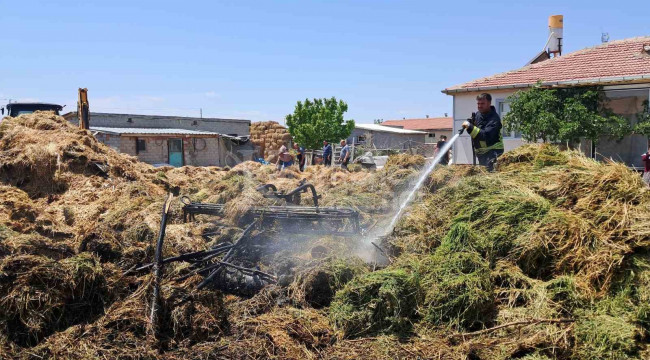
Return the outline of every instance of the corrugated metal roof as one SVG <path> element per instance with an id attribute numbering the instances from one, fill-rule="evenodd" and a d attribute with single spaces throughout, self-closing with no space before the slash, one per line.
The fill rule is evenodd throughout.
<path id="1" fill-rule="evenodd" d="M 374 131 L 385 132 L 399 134 L 414 134 L 412 135 L 421 134 L 426 134 L 425 132 L 419 131 L 402 129 L 393 127 L 380 125 L 376 124 L 355 124 L 356 128 L 365 130 Z"/>
<path id="2" fill-rule="evenodd" d="M 194 135 L 212 135 L 217 136 L 221 134 L 213 132 L 205 131 L 201 131 L 182 129 L 151 128 L 126 128 L 104 127 L 95 127 L 91 126 L 90 129 L 92 131 L 96 131 L 104 133 L 122 135 Z"/>

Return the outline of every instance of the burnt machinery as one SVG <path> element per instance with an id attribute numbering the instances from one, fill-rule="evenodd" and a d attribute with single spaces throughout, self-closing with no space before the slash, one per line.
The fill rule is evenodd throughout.
<path id="1" fill-rule="evenodd" d="M 316 209 L 318 210 L 318 201 L 321 196 L 317 194 L 315 187 L 312 184 L 306 183 L 306 179 L 302 179 L 299 183 L 298 187 L 286 194 L 282 191 L 278 191 L 274 184 L 267 184 L 261 185 L 255 189 L 262 193 L 265 198 L 269 198 L 284 199 L 287 204 L 292 204 L 299 205 L 301 200 L 301 193 L 305 193 L 311 190 L 313 202 Z"/>
<path id="2" fill-rule="evenodd" d="M 286 193 L 280 191 L 272 184 L 263 184 L 256 189 L 266 198 L 271 198 L 285 200 L 285 206 L 252 206 L 241 220 L 245 223 L 259 220 L 262 226 L 280 225 L 286 231 L 297 233 L 316 234 L 353 235 L 360 234 L 359 213 L 351 208 L 345 207 L 321 207 L 318 203 L 320 196 L 313 185 L 302 180 L 298 187 Z M 197 214 L 217 216 L 223 214 L 225 204 L 215 204 L 192 202 L 186 195 L 180 199 L 183 203 L 183 216 L 185 222 L 194 220 Z M 298 206 L 302 193 L 310 192 L 315 206 Z"/>

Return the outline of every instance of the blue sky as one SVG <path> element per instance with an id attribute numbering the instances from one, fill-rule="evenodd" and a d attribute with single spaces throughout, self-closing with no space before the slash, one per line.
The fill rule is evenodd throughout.
<path id="1" fill-rule="evenodd" d="M 439 92 L 446 87 L 480 77 L 520 67 L 542 49 L 548 35 L 547 22 L 548 15 L 563 14 L 565 21 L 564 35 L 565 49 L 571 51 L 599 44 L 602 32 L 609 32 L 611 40 L 650 35 L 647 13 L 650 7 L 647 1 L 444 1 L 135 1 L 0 1 L 0 47 L 0 102 L 6 103 L 7 99 L 55 102 L 68 105 L 65 110 L 75 110 L 77 87 L 88 87 L 91 111 L 198 116 L 201 107 L 204 117 L 225 117 L 283 121 L 285 115 L 292 112 L 297 99 L 335 96 L 349 103 L 348 117 L 367 124 L 376 118 L 395 119 L 442 115 L 452 112 L 452 98 Z"/>

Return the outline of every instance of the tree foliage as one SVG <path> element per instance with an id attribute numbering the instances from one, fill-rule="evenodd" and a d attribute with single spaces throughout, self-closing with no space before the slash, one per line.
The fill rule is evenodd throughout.
<path id="1" fill-rule="evenodd" d="M 650 138 L 650 108 L 648 100 L 643 101 L 643 111 L 637 114 L 637 123 L 634 128 L 634 133 L 639 135 L 643 135 Z"/>
<path id="2" fill-rule="evenodd" d="M 523 139 L 527 141 L 560 142 L 576 143 L 583 139 L 588 139 L 597 144 L 601 137 L 609 137 L 619 140 L 632 131 L 627 119 L 612 113 L 607 107 L 607 103 L 602 91 L 596 87 L 589 87 L 558 89 L 545 89 L 538 85 L 528 90 L 517 92 L 509 97 L 510 105 L 510 110 L 503 118 L 505 130 L 521 132 Z"/>
<path id="3" fill-rule="evenodd" d="M 316 149 L 322 146 L 323 139 L 332 142 L 347 138 L 351 133 L 355 126 L 354 120 L 344 120 L 343 115 L 348 110 L 348 106 L 344 101 L 333 98 L 312 99 L 313 101 L 306 99 L 304 102 L 298 101 L 293 114 L 286 115 L 286 122 L 289 132 L 297 142 L 306 148 Z"/>

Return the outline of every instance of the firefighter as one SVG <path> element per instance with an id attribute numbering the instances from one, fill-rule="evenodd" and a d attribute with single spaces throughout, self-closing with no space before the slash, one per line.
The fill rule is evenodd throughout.
<path id="1" fill-rule="evenodd" d="M 475 115 L 474 124 L 469 121 L 465 121 L 462 125 L 471 137 L 473 146 L 480 165 L 487 167 L 488 171 L 493 171 L 497 158 L 504 152 L 504 148 L 501 130 L 502 128 L 501 120 L 495 109 L 491 104 L 492 96 L 487 93 L 483 93 L 476 97 L 478 113 Z"/>

